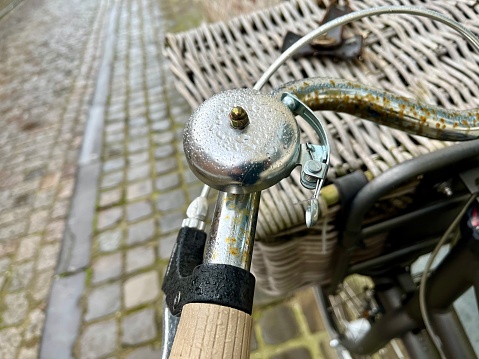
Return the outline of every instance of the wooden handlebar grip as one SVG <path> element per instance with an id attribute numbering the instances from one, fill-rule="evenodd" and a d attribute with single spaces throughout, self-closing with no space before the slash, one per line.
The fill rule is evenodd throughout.
<path id="1" fill-rule="evenodd" d="M 186 358 L 205 358 L 245 359 L 249 358 L 252 323 L 251 316 L 239 310 L 214 304 L 198 303 L 191 303 L 185 305 L 182 310 L 181 316 L 170 356 L 171 359 Z"/>

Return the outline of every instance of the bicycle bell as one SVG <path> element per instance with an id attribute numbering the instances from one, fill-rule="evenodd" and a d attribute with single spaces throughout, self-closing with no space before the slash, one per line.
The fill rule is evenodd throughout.
<path id="1" fill-rule="evenodd" d="M 293 114 L 279 99 L 252 89 L 237 89 L 222 92 L 205 101 L 192 115 L 186 127 L 184 135 L 184 150 L 191 169 L 200 180 L 209 186 L 218 190 L 235 194 L 245 194 L 260 191 L 270 187 L 289 175 L 296 165 L 299 154 L 299 129 Z"/>
<path id="2" fill-rule="evenodd" d="M 269 188 L 290 174 L 294 167 L 302 165 L 301 182 L 307 189 L 316 189 L 306 209 L 306 222 L 308 226 L 314 225 L 318 219 L 319 207 L 317 198 L 327 172 L 329 163 L 329 143 L 324 129 L 316 115 L 296 97 L 288 93 L 283 93 L 281 99 L 252 89 L 237 89 L 222 92 L 205 101 L 192 115 L 187 124 L 184 135 L 184 150 L 191 170 L 202 182 L 215 189 L 236 194 L 245 194 L 259 191 Z M 319 135 L 321 145 L 299 143 L 300 134 L 295 115 L 299 115 L 305 119 Z"/>

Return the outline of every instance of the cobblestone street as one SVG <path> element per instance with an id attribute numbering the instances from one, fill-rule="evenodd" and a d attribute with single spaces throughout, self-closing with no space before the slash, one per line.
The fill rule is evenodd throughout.
<path id="1" fill-rule="evenodd" d="M 0 22 L 0 117 L 2 125 L 0 136 L 0 326 L 0 358 L 36 358 L 38 354 L 40 337 L 44 321 L 48 295 L 57 260 L 74 185 L 78 153 L 81 143 L 92 91 L 101 42 L 99 35 L 103 26 L 105 6 L 94 1 L 49 2 L 39 1 L 24 3 Z"/>
<path id="2" fill-rule="evenodd" d="M 200 193 L 201 185 L 188 168 L 182 152 L 181 135 L 191 110 L 177 92 L 162 53 L 164 34 L 169 31 L 179 31 L 199 25 L 202 20 L 200 10 L 187 1 L 127 0 L 94 1 L 90 0 L 25 1 L 0 21 L 0 118 L 3 128 L 0 141 L 0 359 L 109 358 L 147 359 L 160 357 L 162 278 L 188 203 Z M 334 358 L 311 291 L 307 290 L 283 301 L 268 299 L 252 313 L 255 320 L 252 344 L 252 358 Z"/>

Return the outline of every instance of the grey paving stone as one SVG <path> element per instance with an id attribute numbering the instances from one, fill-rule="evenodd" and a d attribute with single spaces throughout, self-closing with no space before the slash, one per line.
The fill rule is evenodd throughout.
<path id="1" fill-rule="evenodd" d="M 167 173 L 177 168 L 177 164 L 175 158 L 167 158 L 160 160 L 156 161 L 155 166 L 155 170 L 158 175 Z"/>
<path id="2" fill-rule="evenodd" d="M 30 221 L 29 230 L 30 233 L 38 232 L 43 230 L 47 223 L 49 218 L 49 210 L 38 210 L 33 213 L 30 217 Z"/>
<path id="3" fill-rule="evenodd" d="M 46 299 L 49 293 L 50 287 L 53 277 L 53 268 L 41 273 L 37 275 L 37 276 L 33 282 L 33 290 L 31 294 L 34 300 L 38 302 Z"/>
<path id="4" fill-rule="evenodd" d="M 309 351 L 306 347 L 297 347 L 299 348 L 294 348 L 272 356 L 269 358 L 274 359 L 311 359 L 312 357 Z"/>
<path id="5" fill-rule="evenodd" d="M 35 307 L 29 314 L 28 319 L 29 317 L 27 329 L 25 330 L 24 337 L 25 341 L 31 341 L 40 337 L 45 319 L 45 313 L 41 310 Z"/>
<path id="6" fill-rule="evenodd" d="M 105 356 L 114 351 L 117 347 L 118 326 L 115 319 L 104 321 L 86 326 L 86 327 L 80 339 L 80 344 L 79 346 L 81 359 L 96 359 Z"/>
<path id="7" fill-rule="evenodd" d="M 108 191 L 102 192 L 100 195 L 100 201 L 99 203 L 100 207 L 106 207 L 117 204 L 121 201 L 123 192 L 121 188 L 116 188 L 118 189 L 113 189 Z"/>
<path id="8" fill-rule="evenodd" d="M 126 272 L 130 273 L 135 271 L 149 266 L 153 264 L 155 260 L 155 256 L 154 249 L 150 246 L 142 246 L 140 247 L 136 247 L 127 251 L 126 256 Z"/>
<path id="9" fill-rule="evenodd" d="M 42 190 L 37 192 L 33 205 L 34 208 L 42 208 L 48 206 L 49 206 L 53 203 L 54 199 L 54 189 L 45 189 L 47 190 Z M 65 184 L 61 184 L 61 186 L 63 185 Z"/>
<path id="10" fill-rule="evenodd" d="M 46 269 L 54 268 L 56 266 L 60 249 L 60 243 L 53 243 L 51 244 L 43 245 L 40 250 L 39 256 L 37 262 L 37 270 L 40 271 Z"/>
<path id="11" fill-rule="evenodd" d="M 125 317 L 122 322 L 122 343 L 128 345 L 133 345 L 146 342 L 155 338 L 157 334 L 155 315 L 155 309 L 149 308 L 134 313 Z"/>
<path id="12" fill-rule="evenodd" d="M 11 196 L 12 200 L 11 201 L 7 201 L 7 205 L 9 203 L 11 207 L 31 206 L 35 203 L 36 195 L 36 190 L 26 191 L 18 190 L 14 187 L 12 191 L 11 192 Z M 22 186 L 21 182 L 16 186 Z M 5 208 L 0 208 L 2 210 L 8 207 L 3 207 Z"/>
<path id="13" fill-rule="evenodd" d="M 127 200 L 131 200 L 136 199 L 143 197 L 148 196 L 152 194 L 152 184 L 150 179 L 138 182 L 137 182 L 128 186 L 127 189 Z"/>
<path id="14" fill-rule="evenodd" d="M 149 220 L 145 221 L 135 224 L 128 226 L 128 233 L 126 243 L 130 245 L 147 241 L 153 238 L 155 228 L 154 219 Z"/>
<path id="15" fill-rule="evenodd" d="M 153 213 L 152 207 L 149 201 L 146 200 L 144 201 L 133 203 L 128 205 L 126 209 L 127 220 L 131 222 L 144 217 L 148 216 Z"/>
<path id="16" fill-rule="evenodd" d="M 97 239 L 99 247 L 100 252 L 109 252 L 117 250 L 120 246 L 122 237 L 122 233 L 121 229 L 116 229 L 112 230 L 103 232 L 99 235 Z"/>
<path id="17" fill-rule="evenodd" d="M 32 258 L 37 252 L 41 238 L 39 235 L 31 235 L 22 239 L 18 248 L 17 253 L 16 260 L 19 261 Z M 0 267 L 0 273 L 2 270 L 0 265 Z"/>
<path id="18" fill-rule="evenodd" d="M 133 181 L 149 177 L 150 173 L 150 165 L 149 163 L 145 163 L 143 164 L 135 165 L 127 170 L 127 175 L 128 181 Z"/>
<path id="19" fill-rule="evenodd" d="M 131 154 L 128 156 L 128 162 L 129 166 L 128 171 L 130 171 L 133 166 L 146 162 L 149 160 L 149 152 L 147 151 L 143 151 L 145 152 L 142 152 Z"/>
<path id="20" fill-rule="evenodd" d="M 185 218 L 185 214 L 181 212 L 173 212 L 171 213 L 165 213 L 160 216 L 158 220 L 160 231 L 160 233 L 168 233 L 173 231 L 177 231 L 181 226 L 181 224 L 184 218 Z"/>
<path id="21" fill-rule="evenodd" d="M 66 216 L 68 213 L 70 206 L 70 201 L 68 200 L 58 200 L 54 205 L 51 215 L 51 218 L 55 219 L 67 217 Z"/>
<path id="22" fill-rule="evenodd" d="M 116 172 L 107 174 L 103 177 L 100 188 L 103 189 L 114 187 L 117 186 L 122 183 L 123 179 L 123 172 L 119 171 L 121 172 Z"/>
<path id="23" fill-rule="evenodd" d="M 112 208 L 100 211 L 98 215 L 97 225 L 97 229 L 102 230 L 111 227 L 120 221 L 122 217 L 122 208 L 120 207 L 114 207 Z"/>
<path id="24" fill-rule="evenodd" d="M 157 359 L 161 357 L 161 350 L 152 348 L 153 347 L 147 346 L 149 347 L 142 347 L 131 352 L 126 358 L 129 359 Z"/>
<path id="25" fill-rule="evenodd" d="M 53 172 L 55 168 L 56 169 L 61 168 L 62 163 L 63 159 L 58 159 L 58 163 L 54 163 L 55 159 L 50 159 L 48 166 L 48 169 L 52 172 L 47 174 L 47 175 L 43 177 L 40 185 L 40 189 L 44 189 L 54 187 L 56 187 L 60 181 L 61 173 L 60 171 L 56 172 L 58 171 Z M 56 165 L 52 166 L 52 164 L 53 163 Z"/>
<path id="26" fill-rule="evenodd" d="M 33 276 L 34 263 L 32 261 L 18 264 L 14 267 L 9 288 L 10 291 L 16 291 L 22 289 L 26 289 L 31 280 Z"/>
<path id="27" fill-rule="evenodd" d="M 125 164 L 125 160 L 122 158 L 118 158 L 110 160 L 109 160 L 104 163 L 103 166 L 103 172 L 110 172 L 124 168 Z"/>
<path id="28" fill-rule="evenodd" d="M 25 233 L 27 229 L 27 224 L 28 222 L 24 220 L 21 220 L 17 222 L 0 228 L 0 240 L 8 239 L 12 239 L 17 237 Z"/>
<path id="29" fill-rule="evenodd" d="M 11 259 L 7 257 L 2 257 L 4 258 L 0 258 L 0 273 L 7 271 L 11 263 Z"/>
<path id="30" fill-rule="evenodd" d="M 114 279 L 118 278 L 121 274 L 122 268 L 122 258 L 121 253 L 113 253 L 115 254 L 104 255 L 95 260 L 92 266 L 93 271 L 92 282 L 96 284 L 107 280 Z"/>
<path id="31" fill-rule="evenodd" d="M 21 342 L 21 334 L 18 328 L 9 328 L 7 329 L 0 330 L 0 358 L 5 359 L 15 359 L 17 353 Z"/>
<path id="32" fill-rule="evenodd" d="M 161 236 L 160 240 L 158 242 L 158 254 L 159 258 L 164 259 L 168 259 L 171 257 L 172 251 L 176 242 L 177 238 L 177 233 L 174 232 L 169 235 L 165 236 Z"/>
<path id="33" fill-rule="evenodd" d="M 155 158 L 158 159 L 165 158 L 169 157 L 173 155 L 175 151 L 175 147 L 171 144 L 166 144 L 168 145 L 163 145 L 156 148 L 155 151 Z"/>
<path id="34" fill-rule="evenodd" d="M 88 321 L 100 318 L 107 315 L 111 314 L 120 309 L 121 305 L 121 286 L 119 282 L 107 284 L 92 290 L 87 299 L 87 310 L 85 316 L 85 320 Z"/>
<path id="35" fill-rule="evenodd" d="M 156 188 L 161 191 L 167 190 L 176 187 L 180 184 L 180 177 L 178 173 L 174 172 L 175 173 L 172 173 L 156 177 Z"/>
<path id="36" fill-rule="evenodd" d="M 159 287 L 158 274 L 156 271 L 150 271 L 145 273 L 139 274 L 126 280 L 124 286 L 124 293 L 123 295 L 125 307 L 128 309 L 153 301 L 159 296 L 160 291 Z"/>
<path id="37" fill-rule="evenodd" d="M 264 341 L 268 344 L 279 344 L 295 337 L 300 334 L 292 309 L 283 303 L 263 312 L 263 314 L 259 320 L 260 328 L 261 326 Z"/>
<path id="38" fill-rule="evenodd" d="M 4 296 L 4 300 L 6 307 L 6 309 L 3 314 L 3 324 L 10 325 L 18 324 L 24 320 L 27 314 L 28 308 L 28 302 L 25 291 L 18 293 L 8 294 Z"/>
<path id="39" fill-rule="evenodd" d="M 46 226 L 44 239 L 47 241 L 59 241 L 63 238 L 66 222 L 65 224 L 65 220 L 61 219 L 57 219 L 52 221 Z"/>
<path id="40" fill-rule="evenodd" d="M 158 210 L 163 211 L 168 211 L 181 208 L 186 204 L 186 201 L 184 193 L 182 189 L 177 189 L 158 195 L 157 200 L 157 206 Z"/>
<path id="41" fill-rule="evenodd" d="M 58 197 L 61 198 L 71 198 L 73 194 L 74 186 L 75 183 L 73 177 L 72 179 L 68 179 L 62 180 L 62 182 L 60 185 L 60 190 L 58 194 Z"/>
<path id="42" fill-rule="evenodd" d="M 34 347 L 22 347 L 19 353 L 18 358 L 19 359 L 36 359 L 38 358 L 39 346 L 37 345 L 32 346 Z"/>
<path id="43" fill-rule="evenodd" d="M 29 206 L 23 206 L 21 207 L 17 207 L 4 213 L 0 215 L 0 225 L 5 225 L 18 220 L 18 218 L 27 217 L 29 217 L 30 213 L 33 209 Z"/>
<path id="44" fill-rule="evenodd" d="M 305 313 L 305 317 L 310 331 L 312 333 L 325 330 L 324 324 L 321 316 L 317 302 L 315 298 L 314 294 L 311 289 L 306 289 L 295 293 L 295 299 L 301 306 L 303 313 Z"/>

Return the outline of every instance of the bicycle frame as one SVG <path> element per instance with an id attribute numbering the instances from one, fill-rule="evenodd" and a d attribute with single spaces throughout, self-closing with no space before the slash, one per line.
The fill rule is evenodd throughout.
<path id="1" fill-rule="evenodd" d="M 473 141 L 427 155 L 421 159 L 415 159 L 395 167 L 367 185 L 360 191 L 349 208 L 342 244 L 339 251 L 338 264 L 331 284 L 317 291 L 317 297 L 332 337 L 337 339 L 342 346 L 353 353 L 364 355 L 374 353 L 394 338 L 401 338 L 412 358 L 435 358 L 440 356 L 432 345 L 425 345 L 424 336 L 418 337 L 412 333 L 424 328 L 419 302 L 419 292 L 405 268 L 420 255 L 430 252 L 437 243 L 437 239 L 417 241 L 412 245 L 356 265 L 349 265 L 349 254 L 356 249 L 363 238 L 381 232 L 392 232 L 395 241 L 402 240 L 409 231 L 397 234 L 399 227 L 413 228 L 420 224 L 430 230 L 430 238 L 439 235 L 446 229 L 440 223 L 450 223 L 450 217 L 456 216 L 459 209 L 473 202 L 479 189 L 477 182 L 479 175 L 477 160 L 479 141 Z M 443 351 L 448 358 L 476 358 L 474 351 L 451 305 L 470 287 L 474 287 L 477 300 L 479 292 L 479 244 L 475 227 L 469 233 L 463 230 L 461 238 L 428 279 L 426 291 L 426 304 L 432 319 L 433 329 L 442 344 Z M 384 223 L 361 228 L 365 215 L 375 201 L 397 185 L 427 170 L 436 172 L 437 181 L 443 181 L 436 171 L 453 167 L 459 168 L 453 178 L 466 186 L 466 190 L 453 197 L 427 206 Z M 370 328 L 359 340 L 353 340 L 339 336 L 326 304 L 328 296 L 334 293 L 347 274 L 361 273 L 370 276 L 377 285 L 376 294 L 384 309 L 384 315 L 372 323 Z M 450 170 L 442 175 L 450 179 Z"/>
<path id="2" fill-rule="evenodd" d="M 303 167 L 302 183 L 318 195 L 329 164 L 329 145 L 320 125 L 318 126 L 323 147 L 315 149 L 309 144 L 296 151 L 297 143 L 289 139 L 298 137 L 288 116 L 281 117 L 281 124 L 275 123 L 281 133 L 279 141 L 271 147 L 276 150 L 284 145 L 285 155 L 271 165 L 271 154 L 266 152 L 267 159 L 261 158 L 252 166 L 240 164 L 225 174 L 219 170 L 229 167 L 213 158 L 222 156 L 215 150 L 225 149 L 224 142 L 236 146 L 235 141 L 245 143 L 245 138 L 229 136 L 232 130 L 221 123 L 228 115 L 220 113 L 210 126 L 208 115 L 197 111 L 196 116 L 204 116 L 209 127 L 224 143 L 218 143 L 206 150 L 201 145 L 201 136 L 194 140 L 195 131 L 202 126 L 188 124 L 185 139 L 185 152 L 193 171 L 205 182 L 222 191 L 219 196 L 209 239 L 204 240 L 204 218 L 192 209 L 185 223 L 196 223 L 193 227 L 183 226 L 167 272 L 164 288 L 167 305 L 176 316 L 187 303 L 211 303 L 247 313 L 251 311 L 254 281 L 248 277 L 260 191 L 276 183 L 300 163 Z M 280 114 L 289 109 L 294 114 L 306 114 L 306 119 L 315 122 L 314 115 L 307 106 L 320 110 L 325 109 L 359 114 L 376 122 L 381 115 L 398 128 L 442 139 L 464 140 L 477 137 L 479 129 L 476 125 L 477 110 L 461 112 L 447 111 L 374 90 L 370 92 L 362 85 L 327 79 L 329 85 L 322 86 L 319 79 L 308 79 L 314 85 L 290 84 L 274 92 L 277 98 L 270 108 Z M 383 293 L 383 301 L 393 309 L 374 325 L 359 343 L 351 343 L 341 337 L 345 347 L 360 354 L 373 352 L 394 336 L 403 335 L 421 327 L 421 316 L 418 310 L 418 294 L 413 294 L 402 307 L 394 291 Z M 438 276 L 428 289 L 427 304 L 442 314 L 432 315 L 440 335 L 456 321 L 452 314 L 443 314 L 457 297 L 478 281 L 475 275 L 466 275 L 448 287 L 440 282 L 451 277 L 463 260 L 475 270 L 479 267 L 476 258 L 457 246 L 443 266 L 434 276 Z M 338 263 L 330 290 L 334 289 L 350 270 L 349 255 L 356 248 L 361 232 L 362 220 L 373 198 L 367 190 L 377 188 L 378 195 L 397 185 L 398 177 L 388 182 L 381 176 L 358 194 L 353 204 L 341 244 Z M 274 70 L 306 42 L 334 27 L 363 17 L 385 13 L 402 12 L 432 17 L 452 27 L 464 35 L 475 48 L 479 49 L 479 41 L 466 29 L 456 22 L 430 11 L 413 8 L 391 7 L 364 11 L 335 20 L 307 36 L 284 53 L 271 67 L 255 86 L 255 90 L 259 90 Z M 408 169 L 407 175 L 414 176 L 458 160 L 470 159 L 479 156 L 479 142 L 472 141 L 460 146 L 456 146 L 407 162 L 404 167 L 398 166 L 390 172 L 394 175 L 397 168 Z M 469 345 L 462 345 L 460 326 L 457 336 L 443 339 L 447 350 L 454 357 L 473 358 Z M 250 123 L 233 117 L 245 110 L 235 103 L 229 117 L 236 136 Z M 183 332 L 182 341 L 204 340 L 203 333 L 199 336 L 180 322 L 178 330 Z M 248 90 L 241 94 L 224 95 L 225 103 L 219 105 L 228 108 L 232 97 L 243 98 L 250 96 L 244 106 L 258 94 Z M 242 348 L 237 357 L 246 358 L 244 348 L 248 346 L 248 332 L 241 332 Z M 313 196 L 308 209 L 310 219 L 317 213 Z M 241 318 L 246 323 L 249 319 L 231 310 L 228 316 Z M 257 107 L 262 108 L 269 100 L 258 100 Z M 230 274 L 245 279 L 232 281 L 227 278 Z M 170 336 L 163 341 L 168 345 L 175 330 L 169 330 Z M 179 280 L 180 285 L 172 284 L 170 276 Z M 191 254 L 191 258 L 182 259 L 182 252 Z M 194 253 L 189 253 L 188 244 L 196 248 Z M 410 341 L 411 350 L 416 350 L 418 346 Z M 286 170 L 274 170 L 277 163 Z M 433 127 L 427 115 L 432 113 Z M 200 313 L 198 307 L 189 313 Z M 315 158 L 314 151 L 323 155 Z M 207 294 L 200 291 L 207 286 Z M 262 155 L 254 152 L 255 159 Z M 265 143 L 259 141 L 255 148 Z M 410 107 L 415 110 L 404 113 Z M 283 159 L 287 159 L 287 165 L 283 165 Z M 289 135 L 283 136 L 287 128 Z M 225 339 L 226 330 L 220 340 Z M 361 216 L 354 216 L 355 210 Z M 344 102 L 353 106 L 343 106 Z M 169 355 L 168 347 L 164 353 Z M 250 149 L 245 145 L 241 149 Z"/>

